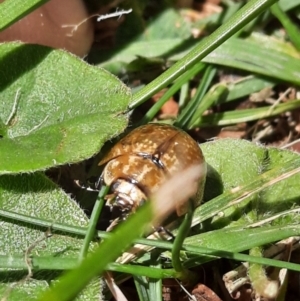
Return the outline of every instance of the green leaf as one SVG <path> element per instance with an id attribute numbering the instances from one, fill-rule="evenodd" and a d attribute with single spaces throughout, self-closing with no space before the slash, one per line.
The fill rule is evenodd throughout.
<path id="1" fill-rule="evenodd" d="M 99 246 L 91 255 L 86 257 L 79 265 L 77 268 L 63 275 L 55 285 L 49 290 L 42 294 L 38 300 L 42 301 L 53 301 L 57 300 L 64 301 L 71 300 L 80 293 L 83 288 L 96 276 L 104 273 L 106 267 L 110 262 L 115 261 L 122 252 L 131 245 L 132 241 L 140 236 L 145 230 L 155 216 L 155 210 L 153 207 L 151 202 L 146 202 L 139 210 L 139 214 L 133 214 L 123 223 L 114 229 L 110 238 L 103 241 Z"/>
<path id="2" fill-rule="evenodd" d="M 300 175 L 296 174 L 289 178 L 281 181 L 280 175 L 286 172 L 285 167 L 289 170 L 298 168 L 299 155 L 286 150 L 282 150 L 275 148 L 267 148 L 244 140 L 226 139 L 206 143 L 201 145 L 205 158 L 209 165 L 204 200 L 212 200 L 197 208 L 194 219 L 204 221 L 208 216 L 213 217 L 213 222 L 209 229 L 222 227 L 229 224 L 232 226 L 237 224 L 242 227 L 248 225 L 252 222 L 266 218 L 284 211 L 297 208 L 300 204 L 299 200 L 300 192 L 299 184 Z M 253 194 L 251 197 L 246 198 L 241 202 L 235 203 L 234 194 L 239 192 L 243 187 L 248 186 L 248 194 L 260 187 L 251 186 L 252 182 L 264 189 L 258 193 Z M 222 197 L 223 192 L 225 202 L 225 196 L 229 198 L 233 205 L 225 211 Z M 211 199 L 218 196 L 218 203 Z M 263 186 L 267 183 L 271 183 L 271 186 Z M 291 212 L 290 217 L 295 215 Z M 274 184 L 275 179 L 279 181 Z M 248 205 L 251 200 L 251 206 Z"/>
<path id="3" fill-rule="evenodd" d="M 186 39 L 190 37 L 192 33 L 192 29 L 190 24 L 182 17 L 180 13 L 173 8 L 168 8 L 159 14 L 156 18 L 152 19 L 148 26 L 146 31 L 139 37 L 139 40 L 149 41 L 158 40 L 170 39 L 177 38 Z"/>
<path id="4" fill-rule="evenodd" d="M 43 218 L 55 222 L 76 226 L 87 227 L 88 220 L 84 213 L 75 202 L 70 199 L 65 193 L 41 173 L 36 173 L 29 175 L 2 175 L 0 178 L 0 209 L 19 213 L 27 216 Z M 78 257 L 82 241 L 81 237 L 67 235 L 63 232 L 59 232 L 47 229 L 52 235 L 46 239 L 45 229 L 33 226 L 25 222 L 20 223 L 10 219 L 1 218 L 0 239 L 0 243 L 1 255 L 5 255 L 9 257 L 14 254 L 23 254 L 24 262 L 26 252 L 28 253 L 27 258 L 29 267 L 31 255 L 47 258 L 48 256 L 49 263 L 57 258 L 65 259 Z M 28 272 L 23 270 L 1 270 L 0 283 L 0 296 L 8 294 L 9 300 L 33 300 L 40 292 L 45 290 L 48 286 L 59 274 L 53 266 L 53 271 L 42 271 L 33 270 L 33 278 L 24 280 Z M 82 294 L 77 300 L 99 300 L 99 296 L 101 287 L 99 281 L 94 281 Z M 12 285 L 12 289 L 7 289 Z"/>
<path id="5" fill-rule="evenodd" d="M 266 36 L 261 34 L 255 34 L 247 39 L 243 39 L 234 37 L 229 39 L 205 57 L 202 62 L 220 65 L 247 71 L 290 82 L 300 84 L 300 77 L 298 73 L 300 64 L 299 61 L 299 55 L 296 50 L 291 44 L 278 40 L 273 37 Z M 172 61 L 177 61 L 183 58 L 192 48 L 196 42 L 186 41 L 180 38 L 167 39 L 169 40 L 137 41 L 112 53 L 104 54 L 110 59 L 106 59 L 100 66 L 111 69 L 111 64 L 116 64 L 116 62 L 124 63 L 128 64 L 140 55 L 147 57 L 158 57 L 163 56 Z M 175 52 L 176 47 L 185 51 Z M 146 55 L 144 51 L 145 47 L 149 50 Z M 181 44 L 181 48 L 177 47 Z"/>
<path id="6" fill-rule="evenodd" d="M 246 122 L 263 119 L 273 117 L 282 113 L 297 109 L 299 108 L 300 104 L 300 100 L 291 100 L 291 101 L 273 106 L 264 106 L 259 108 L 245 109 L 238 110 L 232 111 L 228 111 L 221 113 L 216 113 L 208 115 L 202 116 L 196 120 L 194 124 L 191 125 L 191 127 L 208 127 L 214 125 L 223 126 L 240 123 L 242 122 Z"/>
<path id="7" fill-rule="evenodd" d="M 175 49 L 181 45 L 185 41 L 180 38 L 164 38 L 163 40 L 159 40 L 143 41 L 136 41 L 122 47 L 110 51 L 108 50 L 102 53 L 96 52 L 98 53 L 93 52 L 89 57 L 89 60 L 108 70 L 114 70 L 115 63 L 125 64 L 125 66 L 135 60 L 138 56 L 142 56 L 148 58 L 156 58 L 164 56 L 169 53 L 173 49 Z M 145 53 L 145 49 L 147 49 L 147 53 Z"/>
<path id="8" fill-rule="evenodd" d="M 249 76 L 251 77 L 246 77 L 236 82 L 227 84 L 227 85 L 229 92 L 228 97 L 227 95 L 226 102 L 227 102 L 248 96 L 256 92 L 260 92 L 264 89 L 270 89 L 275 85 L 275 81 L 271 81 L 270 79 L 267 79 L 259 77 Z"/>
<path id="9" fill-rule="evenodd" d="M 300 1 L 298 0 L 291 1 L 289 0 L 281 0 L 279 3 L 280 6 L 282 10 L 289 10 L 296 7 L 300 5 Z"/>
<path id="10" fill-rule="evenodd" d="M 299 55 L 294 47 L 290 43 L 279 40 L 269 36 L 256 33 L 246 39 L 232 37 L 202 60 L 204 62 L 244 70 L 277 79 L 299 84 L 300 82 L 300 77 L 297 71 L 299 67 Z M 187 50 L 169 57 L 170 60 L 177 60 L 182 58 L 189 50 Z"/>
<path id="11" fill-rule="evenodd" d="M 49 1 L 50 0 L 5 0 L 0 5 L 0 30 L 2 30 L 6 28 L 32 11 L 38 7 Z"/>
<path id="12" fill-rule="evenodd" d="M 186 245 L 199 246 L 199 242 L 201 242 L 201 246 L 214 249 L 215 250 L 223 250 L 227 252 L 242 252 L 250 249 L 254 247 L 272 243 L 288 237 L 297 236 L 300 234 L 300 229 L 299 225 L 287 225 L 286 227 L 278 226 L 265 226 L 258 229 L 245 229 L 241 227 L 239 228 L 227 229 L 227 228 L 204 233 L 188 237 L 185 242 Z M 185 264 L 186 268 L 199 265 L 212 260 L 212 257 L 204 256 L 191 256 L 189 260 Z M 213 255 L 222 257 L 222 255 L 216 251 Z"/>
<path id="13" fill-rule="evenodd" d="M 0 101 L 1 105 L 0 118 L 2 122 L 0 145 L 0 173 L 15 173 L 39 170 L 63 164 L 77 162 L 90 157 L 100 150 L 104 142 L 119 134 L 127 126 L 128 116 L 122 113 L 126 110 L 131 98 L 130 90 L 114 76 L 102 69 L 90 66 L 78 58 L 60 50 L 53 50 L 47 47 L 14 43 L 0 45 Z"/>
<path id="14" fill-rule="evenodd" d="M 300 209 L 300 192 L 299 183 L 300 179 L 299 168 L 299 155 L 290 151 L 264 147 L 244 140 L 223 139 L 200 145 L 204 154 L 209 166 L 205 191 L 205 203 L 196 210 L 194 217 L 194 225 L 211 217 L 211 220 L 203 225 L 209 232 L 198 234 L 186 239 L 185 244 L 198 245 L 200 240 L 202 246 L 220 250 L 238 252 L 300 234 L 299 224 L 300 220 L 298 213 Z M 209 259 L 197 258 L 197 264 L 202 263 Z M 242 194 L 240 200 L 234 197 L 240 190 Z M 225 202 L 228 195 L 229 203 Z M 253 194 L 253 191 L 260 191 Z"/>
<path id="15" fill-rule="evenodd" d="M 300 76 L 298 72 L 300 65 L 298 57 L 294 57 L 293 52 L 287 53 L 279 47 L 273 47 L 271 52 L 269 44 L 266 40 L 271 40 L 271 38 L 259 40 L 231 38 L 220 47 L 206 57 L 203 61 L 209 63 L 218 64 L 232 68 L 236 68 L 271 77 L 290 82 L 296 84 L 300 84 Z"/>
<path id="16" fill-rule="evenodd" d="M 212 249 L 237 252 L 268 243 L 293 235 L 300 235 L 299 220 L 296 213 L 288 213 L 290 219 L 288 224 L 284 224 L 285 220 L 270 226 L 269 223 L 262 227 L 248 229 L 250 216 L 242 217 L 252 209 L 250 199 L 254 203 L 253 210 L 258 210 L 256 200 L 265 205 L 270 202 L 269 216 L 284 208 L 276 204 L 285 204 L 284 209 L 297 208 L 299 201 L 300 192 L 298 187 L 299 174 L 267 188 L 245 201 L 224 211 L 220 205 L 219 212 L 223 216 L 213 215 L 214 219 L 211 229 L 221 227 L 219 229 L 202 234 L 198 234 L 186 240 L 184 245 L 199 246 L 199 240 L 202 247 L 208 247 Z M 211 198 L 212 194 L 219 195 L 223 192 L 228 193 L 233 192 L 236 188 L 251 184 L 260 177 L 268 181 L 273 179 L 265 177 L 274 169 L 284 174 L 287 162 L 296 161 L 299 167 L 299 156 L 291 152 L 265 147 L 241 140 L 223 139 L 201 145 L 210 167 L 207 180 L 206 199 Z M 36 174 L 12 177 L 7 175 L 1 177 L 0 187 L 2 187 L 0 194 L 3 199 L 3 209 L 54 221 L 58 223 L 86 226 L 86 219 L 83 217 L 82 225 L 77 219 L 73 222 L 72 218 L 77 217 L 76 213 L 69 211 L 74 205 L 65 195 L 41 175 Z M 79 274 L 90 275 L 79 281 L 83 287 L 92 277 L 103 271 L 109 262 L 119 254 L 124 247 L 130 243 L 130 239 L 136 238 L 147 221 L 151 216 L 151 212 L 144 206 L 136 214 L 117 228 L 120 232 L 112 234 L 110 239 L 106 239 L 105 249 L 99 248 L 93 255 L 95 262 L 89 257 L 87 262 L 83 263 L 82 270 L 77 270 L 72 274 L 74 278 L 68 278 L 68 282 L 64 288 L 59 285 L 60 289 L 64 290 L 77 279 Z M 80 248 L 75 238 L 56 233 L 49 240 L 45 248 L 39 244 L 32 250 L 32 255 L 49 256 L 50 262 L 53 257 L 53 249 L 48 249 L 48 244 L 55 249 L 54 253 L 63 250 L 59 255 L 74 258 L 79 252 Z M 2 237 L 6 237 L 8 230 L 16 228 L 16 235 L 28 235 L 27 228 L 31 231 L 38 231 L 36 236 L 23 238 L 16 236 L 16 241 L 26 245 L 23 249 L 18 245 L 9 247 L 8 254 L 20 254 L 20 250 L 28 248 L 28 241 L 33 242 L 44 233 L 33 227 L 20 228 L 23 224 L 10 220 L 10 227 L 4 227 Z M 185 262 L 185 266 L 191 266 L 208 261 L 207 257 L 197 255 Z M 293 202 L 281 202 L 287 192 L 287 188 L 291 188 L 293 192 L 292 196 Z M 207 202 L 196 211 L 196 216 L 208 210 L 213 200 Z M 222 228 L 224 224 L 217 219 L 226 219 L 231 223 L 230 227 Z M 75 211 L 79 210 L 77 214 L 82 215 L 81 211 L 75 204 Z M 75 247 L 70 249 L 65 246 L 74 243 Z M 266 192 L 276 189 L 269 197 Z M 234 211 L 239 211 L 240 215 L 233 215 Z M 257 215 L 260 220 L 266 217 Z M 108 257 L 107 248 L 111 251 Z M 61 239 L 57 242 L 51 239 Z M 218 256 L 218 251 L 212 254 Z M 54 203 L 51 201 L 55 194 Z M 46 182 L 50 183 L 50 189 Z M 248 209 L 244 206 L 248 203 Z M 290 220 L 294 218 L 294 224 Z M 215 210 L 212 206 L 211 212 Z M 28 209 L 24 208 L 28 204 Z M 92 289 L 89 285 L 88 289 Z"/>

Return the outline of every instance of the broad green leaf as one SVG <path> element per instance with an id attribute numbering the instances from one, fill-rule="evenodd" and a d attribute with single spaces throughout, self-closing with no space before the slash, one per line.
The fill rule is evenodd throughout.
<path id="1" fill-rule="evenodd" d="M 153 58 L 165 56 L 168 53 L 173 49 L 180 46 L 184 40 L 180 38 L 166 38 L 162 39 L 148 41 L 136 41 L 115 50 L 102 52 L 92 52 L 89 58 L 93 63 L 98 63 L 98 65 L 108 70 L 114 70 L 114 66 L 118 63 L 123 65 L 125 67 L 139 56 L 150 58 Z M 145 53 L 145 49 L 147 49 L 147 53 Z"/>
<path id="2" fill-rule="evenodd" d="M 5 0 L 0 5 L 0 30 L 2 30 L 23 17 L 35 9 L 39 6 L 49 1 L 50 0 Z"/>
<path id="3" fill-rule="evenodd" d="M 39 170 L 63 164 L 77 162 L 90 157 L 100 150 L 104 142 L 122 132 L 127 125 L 128 117 L 124 112 L 128 105 L 131 95 L 129 89 L 115 77 L 104 70 L 88 65 L 78 58 L 60 50 L 53 50 L 43 46 L 10 43 L 0 45 L 0 117 L 1 121 L 0 158 L 0 174 L 25 172 Z"/>
<path id="4" fill-rule="evenodd" d="M 0 178 L 0 206 L 1 210 L 7 210 L 28 216 L 41 218 L 51 221 L 76 226 L 86 227 L 88 223 L 88 219 L 84 213 L 75 202 L 68 197 L 65 193 L 41 173 L 36 173 L 29 175 L 2 175 Z M 33 226 L 28 223 L 22 223 L 9 219 L 1 219 L 0 240 L 0 245 L 1 255 L 9 256 L 15 254 L 23 254 L 25 262 L 25 252 L 28 251 L 28 258 L 33 255 L 49 258 L 49 262 L 54 259 L 59 258 L 65 259 L 78 257 L 83 240 L 73 235 L 69 235 L 65 233 L 48 230 L 52 235 L 46 239 L 46 233 L 47 229 Z M 29 271 L 20 270 L 8 271 L 1 268 L 0 287 L 0 296 L 8 295 L 8 300 L 34 300 L 40 292 L 46 289 L 59 274 L 55 269 L 52 271 L 33 270 L 33 275 L 30 279 L 22 281 Z M 77 300 L 99 300 L 101 297 L 101 288 L 99 279 L 90 285 Z M 7 289 L 12 286 L 11 290 Z"/>
<path id="5" fill-rule="evenodd" d="M 38 300 L 42 301 L 52 301 L 57 300 L 64 301 L 71 300 L 95 277 L 102 274 L 109 263 L 116 260 L 121 254 L 125 250 L 131 245 L 133 240 L 139 237 L 148 228 L 151 221 L 158 216 L 162 217 L 160 212 L 156 209 L 152 202 L 147 202 L 139 210 L 139 214 L 133 214 L 123 223 L 120 226 L 113 230 L 112 235 L 109 239 L 105 239 L 94 252 L 85 258 L 76 269 L 66 273 L 60 277 L 60 281 L 49 290 L 42 294 Z"/>
<path id="6" fill-rule="evenodd" d="M 265 79 L 265 78 L 250 76 L 252 77 L 246 77 L 243 79 L 236 82 L 230 83 L 227 84 L 229 91 L 229 93 L 226 99 L 227 102 L 251 95 L 252 93 L 259 92 L 264 89 L 269 88 L 271 89 L 275 84 L 275 81 L 271 81 L 270 79 Z"/>
<path id="7" fill-rule="evenodd" d="M 299 158 L 299 155 L 289 151 L 275 148 L 269 148 L 242 140 L 228 139 L 224 139 L 206 143 L 201 145 L 205 158 L 209 165 L 205 195 L 205 201 L 210 199 L 222 193 L 234 192 L 236 188 L 249 184 L 267 172 L 275 168 L 279 168 L 286 163 Z M 214 216 L 214 227 L 219 227 L 225 224 L 232 224 L 236 220 L 239 226 L 244 226 L 257 221 L 256 219 L 262 219 L 292 208 L 297 208 L 300 204 L 300 189 L 298 184 L 300 179 L 300 175 L 296 174 L 290 178 L 286 179 L 267 188 L 241 203 L 232 206 L 224 212 L 220 209 L 219 215 Z M 195 215 L 196 218 L 202 216 L 205 208 L 205 212 L 216 209 L 209 209 L 214 207 L 214 201 L 206 203 L 197 209 Z M 249 201 L 252 201 L 250 206 Z"/>
<path id="8" fill-rule="evenodd" d="M 210 222 L 205 223 L 206 233 L 198 234 L 186 239 L 185 243 L 193 245 L 201 242 L 201 246 L 209 247 L 213 249 L 237 252 L 244 251 L 254 247 L 268 244 L 292 236 L 300 235 L 299 224 L 300 220 L 298 212 L 300 208 L 300 190 L 299 185 L 300 175 L 299 172 L 272 185 L 276 178 L 265 176 L 276 169 L 284 173 L 285 165 L 297 161 L 293 168 L 299 168 L 299 155 L 290 151 L 267 147 L 242 140 L 227 139 L 210 142 L 201 145 L 202 150 L 209 165 L 205 195 L 206 202 L 196 210 L 194 219 L 204 221 L 206 216 L 211 216 Z M 222 193 L 233 194 L 239 188 L 256 181 L 259 177 L 266 182 L 270 181 L 271 185 L 266 187 L 259 192 L 237 204 L 232 196 L 230 200 L 233 204 L 229 209 L 223 210 Z M 202 257 L 197 259 L 197 264 L 210 260 Z M 208 201 L 218 195 L 219 202 Z M 257 224 L 254 228 L 250 228 L 252 224 Z M 264 187 L 262 181 L 260 187 Z M 245 192 L 250 193 L 251 189 Z"/>
<path id="9" fill-rule="evenodd" d="M 300 5 L 300 1 L 298 0 L 291 1 L 289 0 L 282 0 L 279 2 L 280 8 L 284 10 L 288 10 Z"/>
<path id="10" fill-rule="evenodd" d="M 300 54 L 294 46 L 289 42 L 287 42 L 281 39 L 276 38 L 272 36 L 265 35 L 260 33 L 255 32 L 251 34 L 251 35 L 247 40 L 253 41 L 257 44 L 259 44 L 263 45 L 265 49 L 274 50 L 299 59 L 300 58 Z"/>
<path id="11" fill-rule="evenodd" d="M 265 204 L 270 201 L 270 209 L 267 216 L 277 212 L 277 200 L 287 194 L 287 188 L 292 187 L 294 204 L 287 202 L 285 209 L 297 208 L 300 193 L 297 183 L 299 183 L 299 174 L 274 185 L 244 202 L 223 212 L 219 217 L 215 218 L 210 230 L 219 226 L 219 229 L 191 237 L 185 241 L 191 245 L 199 245 L 216 249 L 235 252 L 246 250 L 254 246 L 266 244 L 293 235 L 300 235 L 299 221 L 296 213 L 289 213 L 289 226 L 285 226 L 286 219 L 282 219 L 271 226 L 267 223 L 262 227 L 251 229 L 245 229 L 249 224 L 249 214 L 243 219 L 243 214 L 248 214 L 252 209 L 257 210 L 256 199 Z M 223 192 L 229 192 L 239 186 L 243 186 L 252 182 L 258 177 L 279 166 L 283 166 L 292 159 L 299 160 L 299 156 L 291 152 L 265 147 L 241 140 L 223 139 L 201 145 L 209 165 L 208 182 L 206 189 L 206 200 Z M 68 216 L 77 216 L 67 212 L 67 205 L 51 204 L 51 201 L 44 204 L 39 198 L 39 194 L 34 198 L 36 191 L 41 194 L 43 200 L 51 198 L 44 191 L 48 187 L 37 177 L 41 176 L 37 173 L 29 176 L 17 176 L 15 182 L 11 180 L 12 176 L 2 176 L 0 179 L 9 179 L 9 181 L 3 181 L 2 190 L 0 194 L 6 200 L 4 209 L 43 218 L 76 225 L 81 224 L 71 220 Z M 28 188 L 30 203 L 28 213 L 20 204 L 20 195 L 25 195 Z M 39 251 L 33 255 L 50 256 L 51 261 L 51 250 L 46 247 L 40 251 L 40 244 L 31 252 Z M 269 196 L 265 192 L 277 186 L 282 186 Z M 202 208 L 209 206 L 209 200 L 197 210 L 196 214 L 202 214 Z M 24 231 L 19 228 L 19 223 L 10 223 L 24 236 Z M 58 245 L 56 244 L 51 245 L 51 238 L 57 239 L 61 236 L 55 235 L 49 239 L 49 245 L 54 248 Z M 196 263 L 205 262 L 208 258 L 198 257 Z M 133 216 L 144 222 L 146 220 L 144 216 L 138 217 L 139 212 Z M 194 257 L 186 263 L 189 267 L 194 265 Z M 59 213 L 57 218 L 48 212 L 49 206 L 54 213 Z M 76 257 L 79 251 L 79 246 L 74 253 L 70 252 L 70 256 Z M 128 243 L 127 236 L 118 232 L 124 239 L 124 244 Z M 231 224 L 231 227 L 221 228 L 225 225 L 224 219 Z M 64 239 L 62 243 L 69 244 L 68 237 L 63 235 Z M 20 255 L 20 247 L 17 245 L 17 251 L 12 252 Z M 103 269 L 110 261 L 101 263 Z M 89 262 L 89 267 L 96 266 L 94 262 Z M 125 234 L 129 231 L 124 222 Z M 30 236 L 26 241 L 36 241 Z M 58 195 L 54 200 L 64 199 Z M 106 240 L 110 245 L 116 242 Z M 40 230 L 38 234 L 43 234 L 45 230 Z M 120 236 L 111 238 L 120 240 Z M 22 197 L 25 205 L 26 197 Z M 60 208 L 57 212 L 52 208 Z M 143 210 L 143 214 L 150 214 Z M 21 243 L 26 243 L 20 238 Z M 85 225 L 84 219 L 81 225 Z M 38 209 L 34 208 L 37 203 Z M 65 255 L 62 251 L 61 256 Z M 103 249 L 101 255 L 103 257 Z"/>
<path id="12" fill-rule="evenodd" d="M 259 220 L 265 219 L 279 213 L 289 210 L 299 208 L 300 204 L 300 189 L 299 185 L 300 177 L 299 173 L 290 178 L 285 179 L 269 188 L 264 190 L 257 196 L 256 201 L 252 206 L 253 209 L 256 213 Z M 269 170 L 287 162 L 299 158 L 298 154 L 287 150 L 283 150 L 276 148 L 268 148 L 268 154 L 264 166 L 264 170 Z M 288 224 L 299 224 L 300 220 L 299 214 L 295 212 L 290 213 L 279 217 L 272 222 L 276 225 L 286 226 Z M 244 217 L 250 221 L 250 217 Z"/>
<path id="13" fill-rule="evenodd" d="M 138 40 L 150 41 L 157 40 L 163 40 L 166 38 L 177 38 L 186 39 L 190 37 L 192 32 L 191 31 L 192 29 L 190 24 L 181 16 L 179 12 L 172 8 L 168 8 L 161 13 L 156 17 L 149 22 L 147 29 L 143 34 L 139 36 Z"/>
<path id="14" fill-rule="evenodd" d="M 204 154 L 208 166 L 207 181 L 205 191 L 204 201 L 207 201 L 220 194 L 236 187 L 244 185 L 250 182 L 263 170 L 264 162 L 267 156 L 267 148 L 261 147 L 245 140 L 233 139 L 221 139 L 201 144 L 200 146 Z"/>

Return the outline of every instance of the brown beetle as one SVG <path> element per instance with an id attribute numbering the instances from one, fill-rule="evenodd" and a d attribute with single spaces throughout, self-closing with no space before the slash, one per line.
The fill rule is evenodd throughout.
<path id="1" fill-rule="evenodd" d="M 107 185 L 110 185 L 112 194 L 108 198 L 108 206 L 117 207 L 122 213 L 123 220 L 130 213 L 135 211 L 138 207 L 170 177 L 181 170 L 185 169 L 194 165 L 202 165 L 204 172 L 200 175 L 197 189 L 194 200 L 196 206 L 200 204 L 202 197 L 205 181 L 206 164 L 200 148 L 196 142 L 185 132 L 171 125 L 150 123 L 135 129 L 119 141 L 99 163 L 100 166 L 106 164 L 101 176 L 101 181 Z M 179 216 L 185 213 L 184 209 L 180 211 L 178 207 L 176 211 Z"/>

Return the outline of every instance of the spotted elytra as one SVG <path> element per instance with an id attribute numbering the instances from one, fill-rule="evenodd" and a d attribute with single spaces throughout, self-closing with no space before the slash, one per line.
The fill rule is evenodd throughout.
<path id="1" fill-rule="evenodd" d="M 147 200 L 149 196 L 153 193 L 169 178 L 176 173 L 195 165 L 201 165 L 203 170 L 197 179 L 197 183 L 193 200 L 196 207 L 201 203 L 205 182 L 206 166 L 205 160 L 199 145 L 187 133 L 173 126 L 164 124 L 151 123 L 136 128 L 118 142 L 99 163 L 100 166 L 105 165 L 100 180 L 106 185 L 110 185 L 110 192 L 107 204 L 113 208 L 117 207 L 121 213 L 121 219 L 125 219 L 127 215 L 133 212 Z M 186 212 L 186 206 L 181 206 L 175 209 L 179 217 Z"/>

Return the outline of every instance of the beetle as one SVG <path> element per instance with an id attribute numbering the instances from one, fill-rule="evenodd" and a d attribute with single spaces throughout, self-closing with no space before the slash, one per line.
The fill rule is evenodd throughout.
<path id="1" fill-rule="evenodd" d="M 117 207 L 121 214 L 120 219 L 125 219 L 131 213 L 135 212 L 149 197 L 154 192 L 169 178 L 176 173 L 194 165 L 202 165 L 203 172 L 199 176 L 197 190 L 193 199 L 195 207 L 199 205 L 201 201 L 205 184 L 206 164 L 203 154 L 199 146 L 192 137 L 180 129 L 167 124 L 149 123 L 133 130 L 116 144 L 111 149 L 105 157 L 99 162 L 99 166 L 105 166 L 99 180 L 106 185 L 110 185 L 110 193 L 107 197 L 107 204 L 112 210 Z M 176 208 L 177 215 L 180 216 L 186 213 L 186 208 Z"/>

